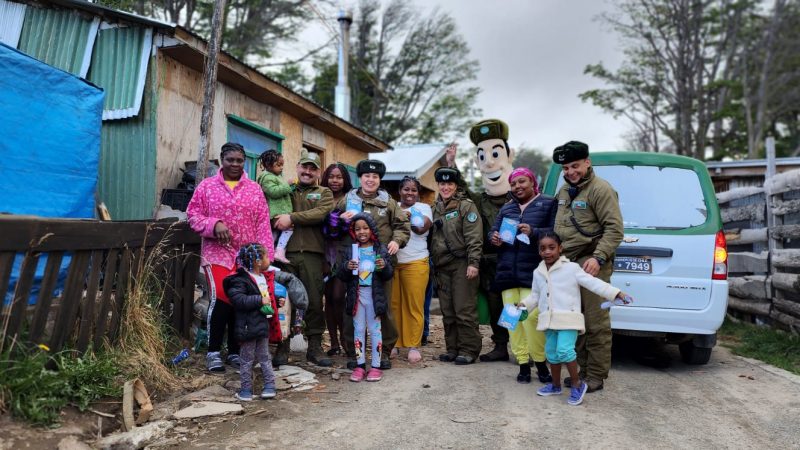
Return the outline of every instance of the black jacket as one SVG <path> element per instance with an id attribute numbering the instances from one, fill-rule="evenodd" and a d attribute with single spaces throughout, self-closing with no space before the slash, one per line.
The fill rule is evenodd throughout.
<path id="1" fill-rule="evenodd" d="M 244 342 L 269 337 L 269 323 L 267 317 L 259 310 L 262 306 L 262 298 L 259 288 L 245 269 L 239 268 L 235 274 L 227 277 L 223 280 L 223 287 L 235 310 L 235 316 L 234 335 L 237 340 Z M 274 283 L 270 288 L 270 294 L 274 297 Z"/>
<path id="2" fill-rule="evenodd" d="M 496 274 L 492 289 L 499 292 L 507 289 L 518 288 L 532 288 L 533 272 L 541 261 L 538 251 L 538 239 L 540 234 L 545 231 L 552 231 L 557 210 L 557 202 L 555 198 L 544 195 L 540 195 L 528 205 L 523 214 L 520 214 L 520 205 L 515 199 L 508 202 L 500 210 L 490 233 L 499 230 L 504 217 L 518 220 L 531 226 L 533 232 L 530 238 L 530 244 L 526 244 L 515 238 L 513 245 L 503 242 L 498 251 Z"/>
<path id="3" fill-rule="evenodd" d="M 383 270 L 376 270 L 373 275 L 372 292 L 374 311 L 376 316 L 385 316 L 389 307 L 385 291 L 385 281 L 391 279 L 393 275 L 392 259 L 388 253 L 386 246 L 376 240 L 372 243 L 376 258 L 379 254 L 385 264 Z M 351 270 L 346 268 L 350 258 L 348 255 L 340 255 L 340 260 L 337 264 L 339 268 L 336 275 L 340 279 L 347 284 L 345 310 L 348 315 L 354 315 L 358 297 L 359 279 L 357 275 L 353 275 Z M 357 219 L 365 219 L 372 231 L 373 236 L 377 237 L 377 227 L 371 216 L 367 214 L 357 214 L 351 220 L 351 228 Z"/>

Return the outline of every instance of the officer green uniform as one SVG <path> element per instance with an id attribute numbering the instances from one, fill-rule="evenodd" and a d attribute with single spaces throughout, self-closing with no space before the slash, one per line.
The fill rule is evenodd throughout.
<path id="1" fill-rule="evenodd" d="M 458 364 L 468 364 L 474 362 L 481 349 L 481 336 L 478 330 L 478 323 L 476 298 L 479 278 L 467 279 L 466 274 L 468 266 L 479 268 L 483 238 L 483 226 L 476 206 L 463 191 L 457 190 L 449 200 L 444 201 L 439 194 L 433 209 L 434 226 L 432 230 L 430 253 L 434 266 L 445 334 L 446 353 L 440 356 L 441 361 L 454 361 Z M 450 168 L 438 168 L 435 174 L 436 180 L 440 182 L 456 181 L 459 172 Z"/>
<path id="2" fill-rule="evenodd" d="M 385 245 L 392 241 L 396 242 L 402 249 L 409 241 L 411 232 L 409 219 L 396 202 L 385 189 L 378 189 L 376 194 L 368 196 L 360 188 L 352 190 L 340 199 L 335 208 L 345 211 L 349 199 L 350 203 L 361 203 L 362 212 L 372 215 L 377 227 L 379 241 Z M 399 338 L 389 307 L 381 322 L 383 348 L 382 369 L 390 367 L 388 356 Z M 383 162 L 375 160 L 361 160 L 356 167 L 358 177 L 365 173 L 376 173 L 381 179 L 385 173 L 385 166 Z M 346 316 L 344 322 L 345 349 L 353 348 L 354 331 L 352 317 Z M 391 304 L 392 278 L 385 282 L 384 288 L 387 304 Z M 343 241 L 339 251 L 350 252 L 351 239 L 347 236 Z M 392 263 L 395 267 L 397 263 L 396 256 L 392 255 Z"/>
<path id="3" fill-rule="evenodd" d="M 289 271 L 295 274 L 305 286 L 308 295 L 309 303 L 304 318 L 309 344 L 307 358 L 314 363 L 327 366 L 331 364 L 330 359 L 324 357 L 321 351 L 321 339 L 326 327 L 322 298 L 324 289 L 324 283 L 322 278 L 325 246 L 325 242 L 321 229 L 322 222 L 333 208 L 333 195 L 330 189 L 315 184 L 306 186 L 299 184 L 294 184 L 291 198 L 293 211 L 290 215 L 295 230 L 287 245 L 286 254 L 291 264 Z M 298 164 L 310 163 L 320 168 L 319 156 L 312 153 L 302 158 Z M 286 344 L 283 343 L 275 360 L 284 355 Z"/>
<path id="4" fill-rule="evenodd" d="M 588 258 L 595 258 L 601 266 L 597 278 L 609 283 L 613 268 L 614 254 L 624 235 L 623 222 L 618 201 L 618 195 L 608 182 L 596 176 L 590 166 L 585 176 L 575 187 L 566 182 L 557 193 L 558 209 L 553 230 L 562 238 L 563 255 L 581 266 Z M 581 377 L 587 380 L 590 391 L 601 389 L 610 369 L 612 336 L 609 311 L 600 308 L 600 304 L 606 300 L 581 287 L 582 307 L 587 331 L 577 339 L 576 348 Z M 553 159 L 556 164 L 565 164 L 589 157 L 588 146 L 579 142 L 571 141 L 554 151 Z"/>

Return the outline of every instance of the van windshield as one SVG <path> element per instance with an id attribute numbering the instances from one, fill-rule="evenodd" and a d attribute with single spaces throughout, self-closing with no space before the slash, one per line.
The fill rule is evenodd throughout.
<path id="1" fill-rule="evenodd" d="M 596 174 L 610 183 L 619 195 L 619 200 L 625 228 L 632 229 L 681 229 L 705 224 L 707 217 L 707 210 L 699 178 L 693 170 L 670 167 L 609 165 L 610 166 L 593 166 Z M 563 176 L 558 185 L 563 184 Z"/>

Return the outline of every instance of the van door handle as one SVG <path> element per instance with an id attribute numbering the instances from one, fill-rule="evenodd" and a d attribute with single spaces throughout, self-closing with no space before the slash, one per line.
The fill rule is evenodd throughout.
<path id="1" fill-rule="evenodd" d="M 669 248 L 659 247 L 635 246 L 619 246 L 615 253 L 618 256 L 636 256 L 643 257 L 641 256 L 662 257 L 673 257 L 673 249 Z"/>

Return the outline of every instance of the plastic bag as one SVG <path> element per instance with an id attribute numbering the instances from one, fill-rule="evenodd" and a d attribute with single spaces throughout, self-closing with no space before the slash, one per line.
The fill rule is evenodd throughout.
<path id="1" fill-rule="evenodd" d="M 290 340 L 290 351 L 294 353 L 305 353 L 308 348 L 308 344 L 303 335 L 301 334 L 295 334 Z"/>
<path id="2" fill-rule="evenodd" d="M 516 328 L 522 314 L 522 309 L 518 308 L 512 304 L 506 304 L 504 307 L 500 317 L 497 324 L 512 331 Z"/>

